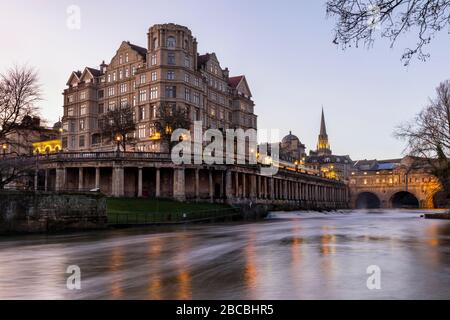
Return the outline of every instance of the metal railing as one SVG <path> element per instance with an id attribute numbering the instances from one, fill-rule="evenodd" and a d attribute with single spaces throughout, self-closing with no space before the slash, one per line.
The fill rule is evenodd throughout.
<path id="1" fill-rule="evenodd" d="M 164 224 L 171 224 L 190 223 L 212 221 L 220 219 L 232 218 L 240 215 L 239 209 L 235 208 L 227 208 L 225 209 L 220 209 L 191 212 L 179 212 L 167 213 L 159 212 L 149 213 L 137 212 L 133 213 L 127 212 L 116 212 L 108 214 L 108 224 L 112 226 L 129 225 L 141 225 Z"/>

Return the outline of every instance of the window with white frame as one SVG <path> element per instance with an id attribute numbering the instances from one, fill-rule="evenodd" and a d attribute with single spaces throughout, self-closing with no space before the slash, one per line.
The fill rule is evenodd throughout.
<path id="1" fill-rule="evenodd" d="M 127 83 L 122 83 L 120 86 L 120 93 L 126 93 L 127 91 L 127 87 L 128 87 Z"/>
<path id="2" fill-rule="evenodd" d="M 145 125 L 140 125 L 138 129 L 138 136 L 140 139 L 144 139 L 146 136 L 146 130 Z"/>
<path id="3" fill-rule="evenodd" d="M 144 74 L 143 73 L 140 77 L 140 84 L 144 84 L 146 81 L 146 75 Z"/>
<path id="4" fill-rule="evenodd" d="M 188 83 L 190 82 L 190 77 L 189 73 L 185 73 L 185 82 Z"/>
<path id="5" fill-rule="evenodd" d="M 80 100 L 85 100 L 86 98 L 86 91 L 84 91 L 80 93 Z"/>
<path id="6" fill-rule="evenodd" d="M 82 116 L 87 114 L 87 106 L 88 105 L 84 104 L 80 106 L 80 115 Z"/>
<path id="7" fill-rule="evenodd" d="M 157 72 L 155 71 L 156 72 L 152 72 L 151 75 L 151 80 L 152 82 L 157 81 Z"/>
<path id="8" fill-rule="evenodd" d="M 147 90 L 140 90 L 139 93 L 139 101 L 142 102 L 147 100 Z"/>
<path id="9" fill-rule="evenodd" d="M 115 95 L 115 88 L 113 87 L 109 87 L 108 90 L 108 96 L 110 96 L 110 97 Z"/>
<path id="10" fill-rule="evenodd" d="M 150 95 L 150 99 L 153 100 L 158 98 L 158 87 L 154 86 L 155 87 L 151 87 Z"/>
<path id="11" fill-rule="evenodd" d="M 152 66 L 157 64 L 157 55 L 155 54 L 151 56 L 151 64 Z"/>

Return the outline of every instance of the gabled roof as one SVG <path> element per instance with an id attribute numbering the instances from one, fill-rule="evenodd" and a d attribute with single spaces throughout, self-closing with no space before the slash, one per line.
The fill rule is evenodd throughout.
<path id="1" fill-rule="evenodd" d="M 80 81 L 82 75 L 81 71 L 73 71 L 70 76 L 66 84 L 67 85 L 69 86 L 73 79 L 75 77 L 77 81 Z"/>
<path id="2" fill-rule="evenodd" d="M 236 89 L 241 82 L 244 78 L 244 77 L 242 74 L 241 76 L 231 77 L 229 78 L 228 83 L 232 88 Z"/>
<path id="3" fill-rule="evenodd" d="M 242 75 L 240 76 L 230 77 L 228 81 L 228 83 L 232 88 L 237 90 L 238 92 L 243 93 L 250 97 L 252 97 L 252 94 L 245 77 L 246 76 Z"/>
<path id="4" fill-rule="evenodd" d="M 128 40 L 127 44 L 135 51 L 145 58 L 147 53 L 147 49 L 131 43 Z"/>
<path id="5" fill-rule="evenodd" d="M 101 75 L 102 74 L 100 70 L 88 67 L 86 67 L 85 71 L 86 71 L 90 72 L 93 77 L 97 77 Z"/>

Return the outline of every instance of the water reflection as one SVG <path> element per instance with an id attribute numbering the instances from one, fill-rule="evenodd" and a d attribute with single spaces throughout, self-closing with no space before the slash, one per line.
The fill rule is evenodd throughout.
<path id="1" fill-rule="evenodd" d="M 435 299 L 450 298 L 450 221 L 431 221 L 420 219 L 421 212 L 393 211 L 379 213 L 354 212 L 350 214 L 290 213 L 277 213 L 274 220 L 260 223 L 224 225 L 206 225 L 103 232 L 47 237 L 41 236 L 0 239 L 0 299 L 90 299 L 317 299 L 357 299 L 426 298 Z M 382 268 L 382 291 L 369 291 L 366 286 L 366 268 L 374 263 Z M 75 292 L 66 289 L 67 265 L 80 265 L 82 272 L 82 291 Z"/>

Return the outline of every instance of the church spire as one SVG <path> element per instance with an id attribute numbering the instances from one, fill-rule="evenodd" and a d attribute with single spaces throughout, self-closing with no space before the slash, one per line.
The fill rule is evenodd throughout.
<path id="1" fill-rule="evenodd" d="M 317 153 L 319 155 L 331 155 L 332 153 L 328 139 L 328 138 L 325 119 L 323 105 L 322 107 L 321 124 L 319 138 L 318 136 Z"/>
<path id="2" fill-rule="evenodd" d="M 327 136 L 327 132 L 326 127 L 325 119 L 323 105 L 322 107 L 322 111 L 321 122 L 320 135 Z"/>

